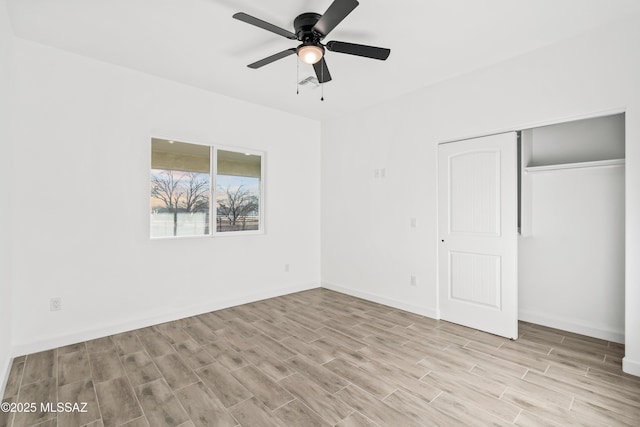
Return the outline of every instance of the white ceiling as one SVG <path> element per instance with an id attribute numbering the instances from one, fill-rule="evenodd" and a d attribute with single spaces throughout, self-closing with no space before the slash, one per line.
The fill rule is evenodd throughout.
<path id="1" fill-rule="evenodd" d="M 232 14 L 242 11 L 293 32 L 293 19 L 302 12 L 324 13 L 333 0 L 281 0 L 261 1 L 239 0 L 8 0 L 13 29 L 17 36 L 226 95 L 312 118 L 325 119 L 342 115 L 437 82 L 580 34 L 640 12 L 639 0 L 361 0 L 359 6 L 323 41 L 338 40 L 390 48 L 392 54 L 385 62 L 331 52 L 326 57 L 333 80 L 324 86 L 325 101 L 320 103 L 320 89 L 300 87 L 301 95 L 296 95 L 296 59 L 293 55 L 256 70 L 246 68 L 247 64 L 296 45 L 293 41 L 233 19 Z M 300 64 L 300 80 L 314 74 L 311 66 Z"/>

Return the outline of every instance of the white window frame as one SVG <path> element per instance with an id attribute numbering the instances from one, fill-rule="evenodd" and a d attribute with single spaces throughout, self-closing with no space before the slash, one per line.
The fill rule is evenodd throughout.
<path id="1" fill-rule="evenodd" d="M 170 138 L 163 136 L 152 136 L 149 138 L 150 144 L 150 154 L 154 143 L 152 143 L 153 139 L 159 139 L 203 146 L 208 147 L 210 151 L 210 165 L 209 172 L 210 176 L 209 227 L 209 234 L 184 236 L 151 236 L 151 226 L 150 222 L 148 223 L 149 237 L 152 240 L 162 240 L 183 239 L 206 238 L 228 237 L 261 235 L 265 234 L 265 185 L 266 153 L 265 151 L 226 145 L 220 145 L 195 141 L 186 141 L 181 138 Z M 217 206 L 216 197 L 218 193 L 217 184 L 217 159 L 219 150 L 239 153 L 260 156 L 260 174 L 259 197 L 259 226 L 258 230 L 217 231 Z M 146 194 L 150 197 L 151 192 L 150 181 L 148 181 L 149 186 Z M 149 162 L 149 171 L 153 170 L 150 155 Z"/>
<path id="2" fill-rule="evenodd" d="M 212 223 L 210 227 L 211 232 L 210 235 L 216 237 L 227 237 L 251 235 L 258 235 L 265 234 L 265 203 L 264 199 L 265 187 L 264 183 L 265 171 L 265 161 L 266 153 L 262 151 L 231 146 L 212 146 L 211 154 L 212 156 L 211 166 L 212 172 L 211 186 L 212 196 L 212 202 L 210 205 L 215 205 L 210 215 L 210 219 Z M 259 226 L 258 230 L 221 231 L 217 231 L 217 208 L 216 197 L 218 192 L 217 185 L 217 155 L 219 150 L 260 156 L 261 160 L 260 170 L 259 203 Z"/>

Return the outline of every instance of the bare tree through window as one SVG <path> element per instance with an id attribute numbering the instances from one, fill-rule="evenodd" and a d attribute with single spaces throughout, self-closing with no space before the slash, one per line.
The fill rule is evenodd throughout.
<path id="1" fill-rule="evenodd" d="M 204 229 L 202 234 L 209 234 L 209 192 L 210 184 L 208 174 L 192 172 L 183 172 L 168 170 L 161 171 L 152 171 L 151 182 L 151 197 L 158 202 L 159 210 L 163 210 L 172 215 L 173 219 L 173 236 L 179 235 L 179 218 L 180 214 L 192 214 L 200 212 L 205 213 Z"/>
<path id="2" fill-rule="evenodd" d="M 225 188 L 219 187 L 219 193 L 223 196 L 217 199 L 217 203 L 218 231 L 239 231 L 249 229 L 257 229 L 257 222 L 253 220 L 256 218 L 259 212 L 259 197 L 243 185 L 233 187 L 229 185 Z"/>
<path id="3" fill-rule="evenodd" d="M 175 177 L 173 171 L 162 171 L 151 176 L 151 197 L 156 199 L 164 204 L 164 208 L 171 214 L 173 215 L 173 235 L 177 236 L 178 214 L 178 208 L 182 194 L 182 189 L 180 185 L 181 177 Z"/>

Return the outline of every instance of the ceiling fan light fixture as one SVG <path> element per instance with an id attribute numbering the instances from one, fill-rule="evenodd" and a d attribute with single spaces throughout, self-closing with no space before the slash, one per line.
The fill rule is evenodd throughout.
<path id="1" fill-rule="evenodd" d="M 299 46 L 297 50 L 297 54 L 301 60 L 303 62 L 311 65 L 315 64 L 321 60 L 324 54 L 324 49 L 322 46 L 311 44 L 304 44 Z"/>

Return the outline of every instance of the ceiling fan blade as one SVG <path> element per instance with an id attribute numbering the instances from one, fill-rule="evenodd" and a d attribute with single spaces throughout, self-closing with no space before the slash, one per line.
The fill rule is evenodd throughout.
<path id="1" fill-rule="evenodd" d="M 289 31 L 264 21 L 242 12 L 240 12 L 233 15 L 233 18 L 266 30 L 290 39 L 294 40 L 297 38 L 295 34 Z"/>
<path id="2" fill-rule="evenodd" d="M 326 44 L 326 47 L 329 51 L 354 55 L 381 60 L 386 60 L 390 54 L 390 49 L 344 42 L 336 41 L 331 41 Z"/>
<path id="3" fill-rule="evenodd" d="M 328 82 L 332 80 L 330 73 L 326 64 L 324 56 L 322 59 L 313 65 L 317 78 L 319 83 L 324 83 Z"/>
<path id="4" fill-rule="evenodd" d="M 360 4 L 357 0 L 334 0 L 334 1 L 318 21 L 313 28 L 313 30 L 325 37 L 347 16 Z"/>
<path id="5" fill-rule="evenodd" d="M 285 50 L 248 65 L 249 68 L 256 69 L 269 64 L 275 61 L 295 53 L 297 48 L 291 48 L 286 50 Z"/>

